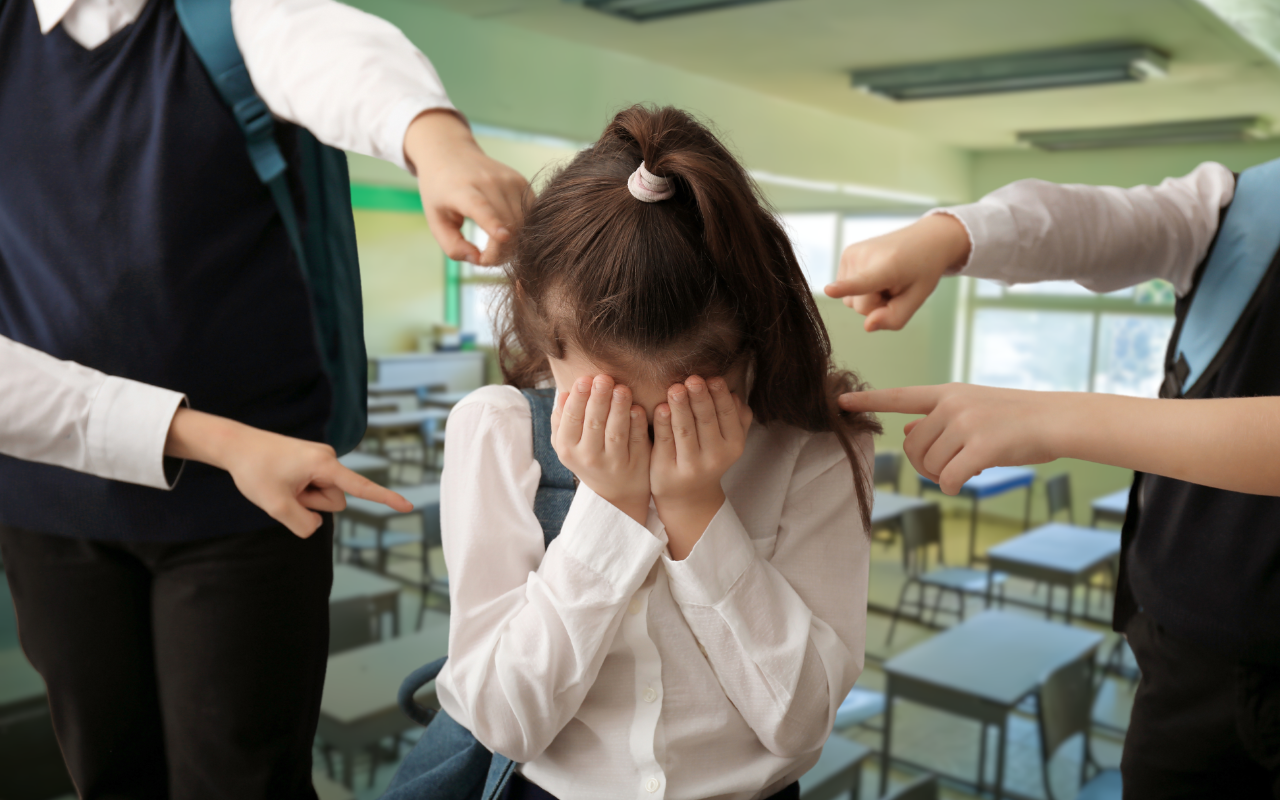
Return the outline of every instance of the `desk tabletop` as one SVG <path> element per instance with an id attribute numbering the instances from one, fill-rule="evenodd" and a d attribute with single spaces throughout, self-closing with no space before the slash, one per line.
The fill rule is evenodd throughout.
<path id="1" fill-rule="evenodd" d="M 1036 688 L 1051 671 L 1085 656 L 1101 644 L 1104 637 L 1098 633 L 1004 611 L 986 611 L 885 662 L 884 671 L 892 677 L 902 677 L 1011 708 Z"/>
<path id="2" fill-rule="evenodd" d="M 391 461 L 383 457 L 358 451 L 352 451 L 339 458 L 340 463 L 349 469 L 358 473 L 364 470 L 373 470 L 388 469 L 391 465 Z"/>
<path id="3" fill-rule="evenodd" d="M 382 428 L 403 427 L 415 425 L 430 421 L 445 421 L 450 413 L 448 409 L 433 407 L 427 407 L 407 411 L 374 413 L 367 416 L 367 424 L 369 428 Z"/>
<path id="4" fill-rule="evenodd" d="M 1130 492 L 1130 488 L 1126 488 L 1093 500 L 1091 505 L 1094 510 L 1122 515 L 1127 512 L 1128 500 Z"/>
<path id="5" fill-rule="evenodd" d="M 926 506 L 932 502 L 921 498 L 884 491 L 876 489 L 874 493 L 873 507 L 871 514 L 871 523 L 875 525 L 895 518 L 908 511 Z"/>
<path id="6" fill-rule="evenodd" d="M 468 391 L 457 391 L 453 392 L 428 392 L 420 396 L 420 402 L 425 406 L 435 406 L 449 408 L 455 405 L 471 393 Z"/>
<path id="7" fill-rule="evenodd" d="M 1091 569 L 1116 557 L 1121 549 L 1121 538 L 1118 532 L 1059 523 L 1051 523 L 1003 542 L 988 549 L 987 556 L 992 569 L 997 569 L 997 563 L 1015 562 L 1053 569 L 1068 573 L 1080 573 Z"/>
<path id="8" fill-rule="evenodd" d="M 407 486 L 393 486 L 389 488 L 400 494 L 415 507 L 412 511 L 406 513 L 413 514 L 418 513 L 431 506 L 438 506 L 440 499 L 440 484 L 435 483 Z M 348 495 L 346 497 L 348 511 L 368 517 L 399 517 L 405 514 L 380 503 Z"/>
<path id="9" fill-rule="evenodd" d="M 1014 489 L 1031 486 L 1036 474 L 1034 469 L 1026 467 L 990 467 L 962 484 L 961 494 L 983 498 L 1000 494 Z M 936 487 L 937 484 L 922 476 L 918 477 L 923 486 Z"/>
<path id="10" fill-rule="evenodd" d="M 370 571 L 346 564 L 335 564 L 333 568 L 333 582 L 330 595 L 330 603 L 355 597 L 375 597 L 390 594 L 398 594 L 403 586 L 400 582 L 383 577 Z"/>
<path id="11" fill-rule="evenodd" d="M 329 657 L 321 707 L 321 715 L 343 724 L 353 724 L 365 718 L 397 710 L 397 692 L 405 677 L 414 670 L 448 654 L 448 614 L 433 610 L 426 610 L 421 631 L 401 637 L 342 652 Z"/>
<path id="12" fill-rule="evenodd" d="M 43 698 L 46 693 L 45 685 L 41 677 L 31 665 L 19 647 L 0 649 L 0 712 L 11 706 L 20 706 Z"/>

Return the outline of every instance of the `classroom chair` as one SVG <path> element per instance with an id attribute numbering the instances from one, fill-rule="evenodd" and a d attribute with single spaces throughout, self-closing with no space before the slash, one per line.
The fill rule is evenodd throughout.
<path id="1" fill-rule="evenodd" d="M 859 800 L 862 764 L 873 752 L 863 745 L 845 738 L 838 733 L 831 733 L 824 745 L 818 763 L 800 778 L 800 800 L 832 800 L 842 795 L 854 800 Z"/>
<path id="2" fill-rule="evenodd" d="M 433 513 L 438 521 L 440 492 L 439 484 L 424 484 L 412 486 L 391 486 L 415 507 L 410 512 L 400 512 L 387 506 L 364 499 L 348 496 L 346 509 L 337 513 L 334 540 L 337 561 L 341 561 L 348 550 L 354 555 L 353 561 L 364 566 L 362 553 L 373 550 L 376 559 L 375 569 L 385 575 L 389 552 L 394 548 L 423 541 L 423 534 L 389 530 L 391 521 L 398 518 L 417 515 L 425 522 Z M 357 531 L 358 526 L 371 529 L 371 534 L 363 534 Z"/>
<path id="3" fill-rule="evenodd" d="M 430 594 L 443 598 L 447 611 L 449 600 L 449 587 L 447 575 L 438 577 L 432 573 L 430 563 L 430 554 L 432 550 L 442 546 L 440 513 L 439 502 L 423 508 L 421 516 L 422 521 L 421 560 L 421 575 L 419 584 L 420 596 L 420 603 L 415 630 L 421 630 Z"/>
<path id="4" fill-rule="evenodd" d="M 1048 521 L 1052 522 L 1057 514 L 1066 509 L 1069 523 L 1074 524 L 1074 513 L 1071 492 L 1070 473 L 1063 473 L 1045 481 L 1048 505 Z"/>
<path id="5" fill-rule="evenodd" d="M 380 641 L 381 622 L 379 612 L 368 597 L 359 596 L 329 603 L 329 655 L 331 655 Z"/>
<path id="6" fill-rule="evenodd" d="M 1079 790 L 1075 800 L 1120 800 L 1123 791 L 1119 770 L 1099 768 L 1092 754 L 1090 740 L 1093 707 L 1097 689 L 1094 680 L 1094 661 L 1086 657 L 1068 664 L 1051 673 L 1041 686 L 1038 693 L 1037 718 L 1041 748 L 1041 766 L 1046 798 L 1056 800 L 1050 780 L 1050 764 L 1064 743 L 1079 734 L 1084 736 Z"/>
<path id="7" fill-rule="evenodd" d="M 898 789 L 883 796 L 880 800 L 939 800 L 939 789 L 937 777 L 931 774 L 925 774 Z"/>
<path id="8" fill-rule="evenodd" d="M 988 571 L 964 567 L 947 567 L 944 558 L 940 506 L 934 503 L 905 513 L 902 519 L 902 538 L 907 570 L 907 576 L 894 611 L 885 644 L 891 644 L 899 619 L 908 605 L 912 607 L 916 620 L 923 623 L 927 606 L 926 586 L 935 589 L 928 626 L 936 627 L 943 596 L 953 592 L 958 601 L 955 612 L 961 622 L 965 619 L 965 593 L 985 594 L 988 578 Z M 992 578 L 999 593 L 1000 602 L 1003 607 L 1005 575 L 997 573 Z M 928 567 L 928 548 L 936 545 L 938 568 L 930 571 Z M 908 592 L 912 586 L 917 586 L 917 598 L 908 602 Z"/>
<path id="9" fill-rule="evenodd" d="M 874 466 L 873 485 L 878 486 L 887 484 L 892 485 L 894 493 L 900 493 L 900 483 L 902 460 L 902 452 L 881 452 L 875 454 Z"/>

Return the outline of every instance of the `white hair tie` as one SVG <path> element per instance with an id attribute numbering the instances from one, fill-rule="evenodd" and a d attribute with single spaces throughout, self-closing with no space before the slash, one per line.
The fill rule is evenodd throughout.
<path id="1" fill-rule="evenodd" d="M 671 198 L 676 191 L 669 178 L 657 176 L 648 171 L 643 160 L 641 165 L 632 173 L 627 182 L 629 190 L 636 199 L 649 203 L 657 202 Z"/>

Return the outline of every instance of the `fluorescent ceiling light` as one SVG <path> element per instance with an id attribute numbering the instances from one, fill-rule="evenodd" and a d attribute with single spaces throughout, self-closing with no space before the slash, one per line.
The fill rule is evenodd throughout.
<path id="1" fill-rule="evenodd" d="M 1002 92 L 1023 91 L 1137 80 L 1164 75 L 1168 64 L 1167 56 L 1151 47 L 1129 44 L 1034 52 L 853 71 L 852 82 L 856 88 L 897 100 L 928 99 Z"/>
<path id="2" fill-rule="evenodd" d="M 1039 149 L 1055 151 L 1103 148 L 1255 140 L 1265 138 L 1269 133 L 1269 127 L 1264 119 L 1255 116 L 1183 121 L 1130 126 L 1019 132 L 1016 139 Z"/>
<path id="3" fill-rule="evenodd" d="M 749 173 L 756 182 L 783 186 L 822 193 L 841 194 L 919 206 L 936 206 L 939 202 L 938 198 L 921 194 L 856 184 L 819 181 L 777 174 L 752 169 Z"/>
<path id="4" fill-rule="evenodd" d="M 564 0 L 569 2 L 633 21 L 641 22 L 712 10 L 771 1 L 772 0 Z"/>

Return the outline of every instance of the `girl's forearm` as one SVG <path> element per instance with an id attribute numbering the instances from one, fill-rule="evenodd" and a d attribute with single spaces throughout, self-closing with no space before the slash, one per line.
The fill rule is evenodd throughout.
<path id="1" fill-rule="evenodd" d="M 1270 397 L 1197 400 L 1148 399 L 1099 394 L 1058 393 L 1055 399 L 1055 424 L 1050 425 L 1056 455 L 1112 465 L 1231 491 L 1280 497 L 1280 398 Z"/>

